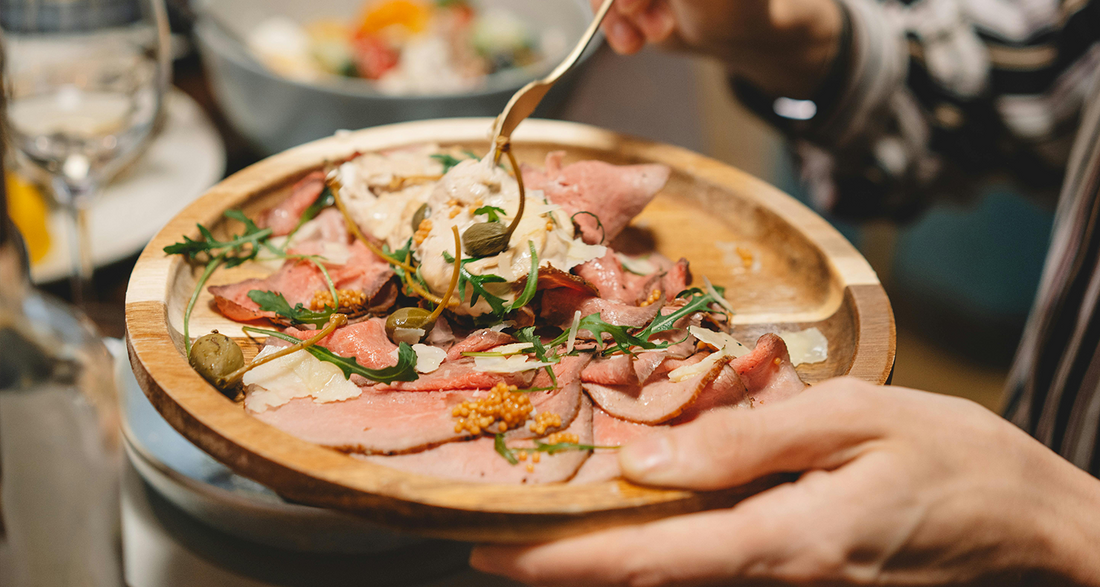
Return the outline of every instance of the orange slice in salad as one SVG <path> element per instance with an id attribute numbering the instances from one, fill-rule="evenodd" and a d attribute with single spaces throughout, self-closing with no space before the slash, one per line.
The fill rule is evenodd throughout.
<path id="1" fill-rule="evenodd" d="M 427 27 L 431 12 L 430 6 L 423 2 L 412 0 L 389 0 L 369 7 L 362 18 L 359 28 L 359 35 L 375 35 L 385 29 L 396 26 L 404 28 L 408 33 L 415 34 L 423 32 Z"/>

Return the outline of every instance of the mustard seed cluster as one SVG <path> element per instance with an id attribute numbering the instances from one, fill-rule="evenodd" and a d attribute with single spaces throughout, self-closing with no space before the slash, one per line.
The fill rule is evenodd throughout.
<path id="1" fill-rule="evenodd" d="M 547 430 L 562 426 L 561 416 L 552 412 L 544 412 L 538 414 L 532 422 L 528 426 L 529 430 L 540 436 L 544 434 Z"/>
<path id="2" fill-rule="evenodd" d="M 341 289 L 336 291 L 338 300 L 338 308 L 359 308 L 365 306 L 369 301 L 364 292 L 356 290 L 351 290 Z M 327 290 L 318 290 L 314 294 L 309 304 L 310 311 L 318 311 L 322 310 L 326 307 L 332 307 L 333 301 L 331 292 Z"/>
<path id="3" fill-rule="evenodd" d="M 526 394 L 517 392 L 515 386 L 509 386 L 500 381 L 490 391 L 486 397 L 462 402 L 452 410 L 452 416 L 456 419 L 455 432 L 467 431 L 475 435 L 480 434 L 495 423 L 499 423 L 499 432 L 517 428 L 526 422 L 534 408 Z M 560 415 L 558 419 L 560 425 Z"/>

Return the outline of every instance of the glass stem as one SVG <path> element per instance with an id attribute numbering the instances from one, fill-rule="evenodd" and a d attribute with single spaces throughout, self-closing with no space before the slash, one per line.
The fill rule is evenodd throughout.
<path id="1" fill-rule="evenodd" d="M 93 283 L 94 266 L 89 221 L 89 210 L 95 190 L 94 186 L 80 187 L 73 186 L 60 179 L 55 179 L 54 185 L 59 201 L 63 202 L 67 218 L 67 236 L 70 254 L 70 282 L 73 305 L 83 309 L 95 298 Z"/>

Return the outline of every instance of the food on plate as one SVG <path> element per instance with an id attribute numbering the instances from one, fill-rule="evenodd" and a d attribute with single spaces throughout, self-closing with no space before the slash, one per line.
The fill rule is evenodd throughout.
<path id="1" fill-rule="evenodd" d="M 614 165 L 599 161 L 565 162 L 563 153 L 550 153 L 543 167 L 520 166 L 506 142 L 485 156 L 429 144 L 355 156 L 300 179 L 284 201 L 252 218 L 235 209 L 226 213 L 240 228 L 221 238 L 200 225 L 200 239 L 186 238 L 164 250 L 193 261 L 200 278 L 184 315 L 184 340 L 196 369 L 256 418 L 299 438 L 401 470 L 477 482 L 510 483 L 595 482 L 619 477 L 616 447 L 634 438 L 689 421 L 712 409 L 752 409 L 789 398 L 804 388 L 794 363 L 825 361 L 829 343 L 817 329 L 764 334 L 749 348 L 732 335 L 732 307 L 719 288 L 704 277 L 695 282 L 687 259 L 671 260 L 659 254 L 627 257 L 610 244 L 664 186 L 671 171 L 663 165 Z M 191 344 L 189 317 L 211 273 L 247 263 L 268 275 L 208 288 L 215 308 L 264 344 L 254 361 L 242 365 L 236 342 L 212 333 Z"/>
<path id="2" fill-rule="evenodd" d="M 486 76 L 505 70 L 528 67 L 543 61 L 543 56 L 556 54 L 564 45 L 560 33 L 552 29 L 538 36 L 512 12 L 498 8 L 483 10 L 474 2 L 463 0 L 367 0 L 357 18 L 345 20 L 327 19 L 300 24 L 284 16 L 272 16 L 258 23 L 246 37 L 250 50 L 270 69 L 288 78 L 309 82 L 342 77 L 370 80 L 377 89 L 388 94 L 416 94 L 449 93 L 475 89 L 484 83 Z"/>

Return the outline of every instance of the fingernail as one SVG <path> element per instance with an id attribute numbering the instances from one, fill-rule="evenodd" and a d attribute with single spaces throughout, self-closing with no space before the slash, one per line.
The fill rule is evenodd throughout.
<path id="1" fill-rule="evenodd" d="M 671 441 L 666 434 L 661 433 L 648 436 L 624 446 L 620 455 L 620 465 L 629 478 L 647 477 L 652 473 L 669 467 L 673 460 L 673 450 Z"/>

